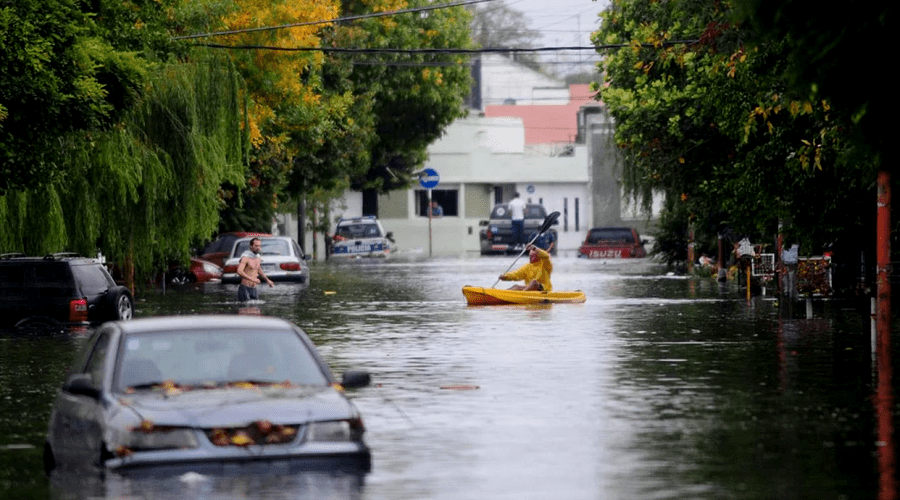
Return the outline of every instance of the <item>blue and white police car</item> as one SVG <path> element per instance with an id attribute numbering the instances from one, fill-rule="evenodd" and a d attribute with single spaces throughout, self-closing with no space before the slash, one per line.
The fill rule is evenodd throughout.
<path id="1" fill-rule="evenodd" d="M 389 257 L 392 251 L 393 233 L 385 232 L 381 224 L 375 216 L 361 216 L 363 217 L 343 218 L 338 220 L 332 239 L 331 258 L 339 259 L 346 258 L 384 258 Z"/>

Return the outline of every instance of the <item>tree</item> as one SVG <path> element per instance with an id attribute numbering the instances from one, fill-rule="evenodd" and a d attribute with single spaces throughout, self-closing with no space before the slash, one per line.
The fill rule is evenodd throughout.
<path id="1" fill-rule="evenodd" d="M 605 75 L 602 96 L 617 124 L 616 139 L 625 154 L 624 182 L 633 195 L 645 195 L 653 188 L 664 192 L 669 201 L 664 221 L 679 228 L 695 227 L 701 242 L 713 251 L 717 233 L 752 236 L 751 240 L 773 241 L 779 220 L 795 228 L 810 248 L 820 249 L 849 233 L 858 231 L 863 219 L 854 201 L 872 189 L 864 165 L 850 165 L 843 161 L 849 148 L 843 132 L 853 124 L 834 111 L 829 102 L 789 93 L 783 80 L 787 44 L 774 42 L 755 46 L 747 42 L 759 38 L 751 27 L 735 24 L 728 4 L 707 4 L 687 0 L 663 3 L 638 0 L 617 0 L 603 14 L 604 24 L 593 38 L 596 44 L 627 44 L 625 48 L 610 50 L 604 62 Z M 668 236 L 687 240 L 687 234 L 664 230 Z M 662 241 L 669 248 L 686 248 L 683 244 Z M 679 252 L 669 255 L 670 260 L 682 260 L 685 256 Z M 670 42 L 679 40 L 697 40 L 690 44 Z"/>
<path id="2" fill-rule="evenodd" d="M 427 146 L 440 137 L 451 122 L 465 114 L 464 100 L 472 85 L 467 56 L 448 54 L 414 53 L 381 56 L 363 60 L 354 55 L 354 66 L 350 77 L 356 95 L 364 96 L 370 103 L 374 121 L 374 134 L 370 149 L 370 161 L 365 173 L 351 178 L 353 189 L 372 189 L 382 192 L 408 186 L 413 172 L 425 162 Z M 470 15 L 462 6 L 360 20 L 340 29 L 347 30 L 341 37 L 354 47 L 374 49 L 463 49 L 472 47 L 468 29 Z M 346 0 L 342 2 L 343 15 L 354 15 L 430 5 L 427 1 Z"/>
<path id="3" fill-rule="evenodd" d="M 39 7 L 22 1 L 0 12 L 4 63 L 16 71 L 0 74 L 3 93 L 0 150 L 4 187 L 11 188 L 0 196 L 0 249 L 38 255 L 66 250 L 92 256 L 100 250 L 111 262 L 126 270 L 126 279 L 145 279 L 174 259 L 186 261 L 193 245 L 211 235 L 217 226 L 221 184 L 228 182 L 242 185 L 247 139 L 241 129 L 241 81 L 229 60 L 173 45 L 165 28 L 177 15 L 173 4 L 165 1 L 136 4 L 117 2 L 71 3 L 53 1 Z"/>
<path id="4" fill-rule="evenodd" d="M 167 1 L 142 3 L 100 1 L 87 3 L 64 0 L 50 0 L 46 2 L 20 1 L 0 8 L 0 65 L 4 68 L 0 80 L 0 194 L 12 189 L 34 187 L 58 181 L 64 173 L 59 166 L 64 163 L 59 138 L 73 132 L 104 130 L 116 124 L 139 97 L 154 64 L 144 50 L 160 53 L 170 49 L 168 38 L 160 27 L 173 3 Z"/>
<path id="5" fill-rule="evenodd" d="M 897 103 L 892 96 L 893 90 L 891 79 L 878 76 L 883 64 L 882 53 L 877 49 L 890 46 L 894 35 L 892 21 L 895 17 L 896 6 L 892 3 L 866 3 L 846 9 L 823 9 L 810 1 L 736 0 L 736 20 L 753 26 L 758 36 L 749 43 L 757 46 L 784 40 L 786 61 L 783 84 L 793 92 L 813 100 L 825 99 L 832 103 L 836 111 L 848 116 L 855 126 L 846 132 L 853 134 L 848 138 L 856 144 L 855 157 L 867 162 L 869 157 L 879 157 L 893 150 L 888 146 L 894 137 L 891 121 L 896 115 Z M 892 162 L 882 162 L 881 168 L 894 169 Z"/>

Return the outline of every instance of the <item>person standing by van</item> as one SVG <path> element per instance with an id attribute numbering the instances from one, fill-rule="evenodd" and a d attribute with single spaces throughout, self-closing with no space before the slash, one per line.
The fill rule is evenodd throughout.
<path id="1" fill-rule="evenodd" d="M 517 247 L 525 244 L 524 221 L 526 204 L 520 197 L 520 193 L 516 192 L 513 200 L 508 203 L 508 210 L 510 211 L 512 231 L 514 242 Z"/>

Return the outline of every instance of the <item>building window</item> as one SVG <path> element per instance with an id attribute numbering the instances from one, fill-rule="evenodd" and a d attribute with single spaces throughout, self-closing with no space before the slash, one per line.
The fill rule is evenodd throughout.
<path id="1" fill-rule="evenodd" d="M 432 201 L 437 203 L 442 209 L 443 216 L 459 216 L 458 197 L 458 190 L 454 189 L 443 190 L 439 189 L 432 189 Z M 424 217 L 428 216 L 428 190 L 416 190 L 416 214 Z"/>

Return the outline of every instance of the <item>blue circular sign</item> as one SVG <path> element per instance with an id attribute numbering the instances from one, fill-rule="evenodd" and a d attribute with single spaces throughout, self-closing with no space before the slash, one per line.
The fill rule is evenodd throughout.
<path id="1" fill-rule="evenodd" d="M 527 193 L 532 194 L 535 192 L 535 187 L 533 184 L 529 184 L 526 189 Z"/>
<path id="2" fill-rule="evenodd" d="M 423 188 L 430 189 L 436 187 L 439 183 L 440 178 L 438 173 L 434 169 L 428 168 L 423 170 L 424 174 L 420 178 L 420 183 Z"/>

